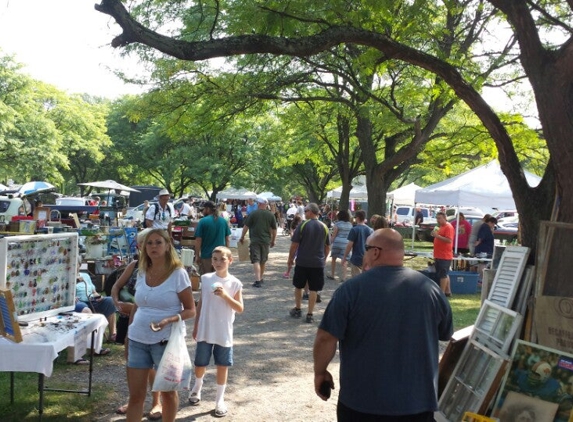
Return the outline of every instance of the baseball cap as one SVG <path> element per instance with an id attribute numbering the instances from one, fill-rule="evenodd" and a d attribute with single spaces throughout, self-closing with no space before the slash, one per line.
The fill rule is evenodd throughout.
<path id="1" fill-rule="evenodd" d="M 259 204 L 268 204 L 268 200 L 266 198 L 262 197 L 257 197 L 256 200 Z"/>
<path id="2" fill-rule="evenodd" d="M 158 196 L 170 195 L 169 191 L 166 189 L 161 189 L 159 192 Z"/>

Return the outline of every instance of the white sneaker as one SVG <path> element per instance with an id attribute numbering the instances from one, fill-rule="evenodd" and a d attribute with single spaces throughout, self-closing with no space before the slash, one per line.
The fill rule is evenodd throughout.
<path id="1" fill-rule="evenodd" d="M 195 406 L 199 404 L 201 400 L 201 397 L 199 393 L 195 392 L 191 392 L 189 395 L 189 396 L 188 400 L 191 405 Z"/>

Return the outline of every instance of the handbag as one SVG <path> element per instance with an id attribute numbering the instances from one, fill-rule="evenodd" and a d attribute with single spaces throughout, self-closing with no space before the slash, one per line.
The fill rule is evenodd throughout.
<path id="1" fill-rule="evenodd" d="M 190 356 L 187 347 L 184 334 L 185 330 L 185 323 L 181 320 L 181 316 L 178 314 L 178 322 L 172 324 L 171 333 L 162 357 L 159 364 L 153 385 L 152 391 L 165 391 L 188 390 L 189 388 L 192 375 L 192 365 Z"/>

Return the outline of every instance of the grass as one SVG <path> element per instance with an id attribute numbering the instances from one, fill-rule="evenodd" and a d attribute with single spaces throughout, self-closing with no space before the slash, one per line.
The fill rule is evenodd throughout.
<path id="1" fill-rule="evenodd" d="M 97 413 L 100 406 L 117 400 L 115 391 L 112 385 L 97 384 L 93 381 L 91 397 L 81 394 L 46 391 L 44 395 L 44 407 L 43 420 L 47 422 L 65 421 L 82 422 L 93 422 L 93 415 Z M 37 421 L 39 400 L 38 385 L 38 374 L 18 372 L 14 373 L 14 403 L 10 404 L 10 373 L 0 372 L 0 421 L 6 422 Z M 67 365 L 66 360 L 66 354 L 64 350 L 55 361 L 52 377 L 45 379 L 45 386 L 52 388 L 75 390 L 88 389 L 88 366 Z M 94 374 L 98 371 L 105 371 L 110 358 L 123 360 L 123 346 L 111 345 L 105 345 L 113 350 L 113 355 L 103 358 L 94 358 Z M 78 378 L 78 382 L 62 380 L 72 371 L 74 379 Z M 121 372 L 117 377 L 124 376 Z"/>
<path id="2" fill-rule="evenodd" d="M 454 326 L 454 331 L 461 329 L 474 324 L 480 309 L 481 303 L 481 293 L 476 294 L 462 295 L 455 295 L 450 299 L 450 303 L 452 310 Z"/>

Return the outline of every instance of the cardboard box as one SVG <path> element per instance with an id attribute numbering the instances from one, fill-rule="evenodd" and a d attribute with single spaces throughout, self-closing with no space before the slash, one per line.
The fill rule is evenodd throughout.
<path id="1" fill-rule="evenodd" d="M 479 274 L 477 273 L 466 271 L 451 271 L 449 273 L 450 283 L 452 294 L 473 294 L 477 293 L 478 282 Z"/>
<path id="2" fill-rule="evenodd" d="M 182 238 L 179 245 L 189 247 L 194 247 L 195 245 L 195 239 L 187 238 Z"/>
<path id="3" fill-rule="evenodd" d="M 20 222 L 19 220 L 19 230 L 17 230 L 21 233 L 30 234 L 34 234 L 35 232 L 36 225 L 36 221 L 25 220 L 21 220 Z"/>

